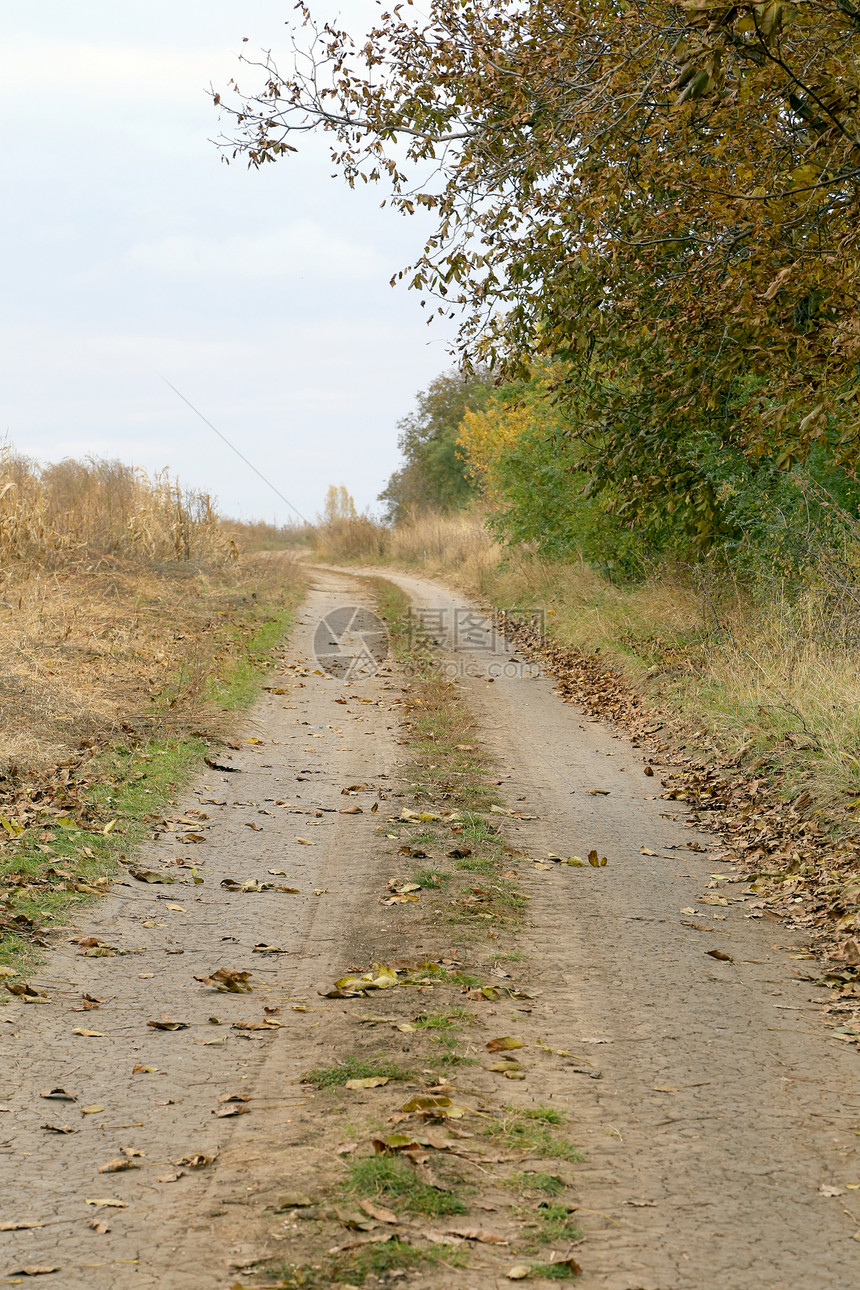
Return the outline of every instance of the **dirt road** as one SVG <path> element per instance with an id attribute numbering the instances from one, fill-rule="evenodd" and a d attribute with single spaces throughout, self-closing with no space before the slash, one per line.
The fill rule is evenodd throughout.
<path id="1" fill-rule="evenodd" d="M 129 877 L 69 930 L 32 982 L 49 996 L 43 1007 L 14 1001 L 0 1011 L 0 1223 L 41 1225 L 0 1234 L 0 1284 L 16 1283 L 23 1268 L 58 1268 L 45 1281 L 72 1290 L 134 1287 L 197 1290 L 234 1285 L 240 1268 L 290 1242 L 272 1214 L 279 1189 L 313 1180 L 313 1143 L 322 1123 L 300 1075 L 330 1051 L 336 1019 L 316 991 L 352 966 L 370 962 L 394 927 L 378 898 L 390 870 L 390 853 L 369 810 L 397 784 L 400 678 L 394 666 L 351 686 L 318 672 L 311 645 L 318 622 L 337 605 L 370 603 L 359 579 L 344 571 L 319 570 L 270 692 L 259 704 L 230 771 L 210 770 L 134 864 L 180 880 L 167 886 Z M 560 701 L 546 678 L 530 679 L 476 619 L 465 644 L 450 654 L 478 715 L 484 739 L 506 775 L 506 800 L 537 819 L 505 822 L 510 841 L 532 856 L 600 853 L 607 866 L 520 868 L 530 911 L 523 936 L 533 1016 L 549 1046 L 588 1055 L 592 1077 L 560 1066 L 544 1076 L 544 1094 L 570 1110 L 571 1132 L 588 1157 L 574 1169 L 580 1222 L 588 1237 L 577 1253 L 587 1290 L 853 1290 L 860 1282 L 859 1057 L 829 1033 L 801 938 L 778 923 L 751 917 L 740 887 L 711 878 L 732 869 L 713 860 L 714 838 L 693 835 L 631 745 Z M 411 1286 L 480 1290 L 509 1284 L 499 1265 L 415 1273 Z M 388 574 L 424 608 L 440 611 L 443 636 L 463 598 L 427 581 Z M 201 980 L 220 970 L 253 973 L 254 993 L 223 993 Z M 529 1101 L 525 1082 L 506 1089 L 513 1103 Z M 267 890 L 229 890 L 250 880 L 275 885 Z M 341 796 L 350 782 L 370 785 L 354 799 Z M 122 1159 L 136 1167 L 100 1174 L 103 1166 Z M 361 815 L 342 815 L 345 799 L 363 804 Z M 84 994 L 105 1002 L 81 1012 Z M 42 1096 L 59 1088 L 74 1101 Z"/>

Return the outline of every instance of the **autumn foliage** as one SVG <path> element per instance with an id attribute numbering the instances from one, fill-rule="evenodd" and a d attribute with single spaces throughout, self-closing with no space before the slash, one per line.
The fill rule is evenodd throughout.
<path id="1" fill-rule="evenodd" d="M 816 450 L 838 469 L 853 470 L 857 455 L 858 247 L 860 180 L 860 12 L 844 0 L 721 4 L 717 0 L 525 1 L 507 6 L 488 0 L 433 0 L 424 16 L 397 4 L 362 41 L 316 19 L 300 5 L 292 58 L 283 68 L 270 56 L 256 64 L 257 90 L 218 97 L 231 122 L 226 147 L 258 166 L 291 151 L 307 129 L 327 131 L 333 160 L 349 182 L 384 182 L 390 203 L 405 213 L 427 207 L 437 222 L 414 266 L 400 275 L 439 311 L 460 315 L 463 348 L 516 371 L 540 353 L 565 364 L 564 389 L 581 400 L 577 432 L 592 451 L 593 489 L 631 522 L 665 502 L 685 513 L 689 529 L 704 542 L 720 525 L 718 491 L 695 471 L 700 442 L 786 471 Z"/>

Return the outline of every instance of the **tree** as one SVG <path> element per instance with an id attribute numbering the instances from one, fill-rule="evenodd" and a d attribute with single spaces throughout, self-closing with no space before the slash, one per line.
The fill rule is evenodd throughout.
<path id="1" fill-rule="evenodd" d="M 714 433 L 727 450 L 772 460 L 783 470 L 815 449 L 852 471 L 857 461 L 860 255 L 860 11 L 851 0 L 768 0 L 730 5 L 716 0 L 513 0 L 429 0 L 427 19 L 406 15 L 398 4 L 361 43 L 329 24 L 318 26 L 302 4 L 292 64 L 283 74 L 271 57 L 256 66 L 264 77 L 260 91 L 224 102 L 235 123 L 227 146 L 257 167 L 291 152 L 304 131 L 320 129 L 332 137 L 332 159 L 349 181 L 386 181 L 394 207 L 407 214 L 421 205 L 437 213 L 437 225 L 415 265 L 402 275 L 442 312 L 463 311 L 462 346 L 513 369 L 537 351 L 565 361 L 572 391 L 591 380 L 596 397 L 581 431 L 601 469 L 595 486 L 625 485 L 629 515 L 661 494 L 690 508 L 704 537 L 713 522 L 713 501 L 676 462 L 678 441 Z"/>
<path id="2" fill-rule="evenodd" d="M 327 488 L 323 511 L 319 521 L 324 525 L 332 525 L 344 521 L 356 520 L 357 516 L 354 500 L 344 485 L 337 486 L 331 485 Z"/>
<path id="3" fill-rule="evenodd" d="M 489 374 L 483 371 L 469 373 L 453 370 L 436 377 L 425 390 L 417 393 L 415 410 L 398 423 L 398 445 L 405 459 L 404 465 L 391 476 L 379 499 L 387 504 L 388 519 L 397 520 L 411 510 L 428 508 L 444 510 L 460 508 L 470 500 L 474 487 L 465 458 L 458 446 L 460 426 L 466 411 L 483 407 L 490 393 Z"/>

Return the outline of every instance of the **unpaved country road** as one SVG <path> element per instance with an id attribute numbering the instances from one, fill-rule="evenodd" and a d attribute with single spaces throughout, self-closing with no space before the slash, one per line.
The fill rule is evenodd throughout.
<path id="1" fill-rule="evenodd" d="M 312 635 L 320 619 L 338 604 L 369 604 L 362 583 L 347 571 L 318 570 L 285 657 L 309 670 L 271 676 L 290 693 L 263 698 L 246 733 L 263 740 L 228 758 L 241 773 L 208 772 L 176 809 L 205 811 L 206 843 L 182 845 L 165 833 L 137 858 L 142 867 L 202 859 L 203 885 L 148 886 L 130 879 L 84 913 L 33 979 L 53 1002 L 0 1009 L 0 1143 L 0 1222 L 36 1221 L 45 1227 L 0 1234 L 0 1274 L 26 1266 L 59 1266 L 44 1283 L 74 1290 L 128 1287 L 200 1290 L 233 1285 L 239 1265 L 256 1257 L 260 1214 L 293 1176 L 292 1149 L 314 1135 L 314 1109 L 299 1078 L 326 1043 L 317 987 L 364 958 L 383 915 L 377 898 L 389 869 L 369 805 L 398 775 L 397 670 L 349 686 L 313 672 Z M 531 855 L 601 852 L 607 867 L 529 869 L 521 875 L 530 910 L 523 938 L 535 1004 L 547 1042 L 587 1055 L 602 1078 L 560 1073 L 555 1094 L 589 1160 L 577 1167 L 579 1215 L 588 1239 L 578 1252 L 586 1290 L 854 1290 L 860 1281 L 860 1192 L 845 1185 L 860 1182 L 857 1054 L 829 1035 L 801 953 L 804 941 L 777 922 L 748 919 L 742 902 L 716 908 L 698 903 L 712 873 L 730 869 L 687 849 L 692 841 L 713 852 L 714 838 L 695 836 L 662 800 L 632 746 L 556 698 L 549 680 L 524 678 L 509 654 L 479 636 L 454 653 L 489 747 L 505 773 L 508 802 L 539 818 L 505 823 L 509 838 Z M 434 1290 L 498 1290 L 505 1278 L 469 1270 L 420 1274 L 414 1284 Z M 465 601 L 437 584 L 387 573 L 424 608 L 451 612 Z M 259 987 L 250 995 L 219 994 L 194 979 L 221 968 L 253 971 Z M 94 936 L 129 953 L 91 959 L 78 954 L 72 935 Z M 251 878 L 299 888 L 299 893 L 226 891 L 220 881 Z M 97 1173 L 124 1148 L 142 1153 L 133 1172 Z M 250 1094 L 249 1114 L 221 1119 L 219 1097 Z M 285 1026 L 270 1032 L 232 1028 L 264 1021 L 267 1006 Z M 345 800 L 340 790 L 351 782 L 368 782 L 374 793 Z M 159 1032 L 146 1024 L 166 1014 L 189 1028 Z M 97 1010 L 74 1012 L 84 992 L 109 1001 Z M 39 1095 L 59 1086 L 77 1099 L 62 1103 Z M 216 1159 L 200 1168 L 174 1163 L 197 1155 Z M 352 800 L 366 807 L 361 817 L 338 814 Z M 127 1208 L 89 1206 L 92 1200 L 123 1200 Z M 527 1087 L 517 1084 L 510 1100 L 528 1103 Z M 706 956 L 711 947 L 732 955 L 729 963 Z M 288 953 L 255 954 L 260 942 Z"/>

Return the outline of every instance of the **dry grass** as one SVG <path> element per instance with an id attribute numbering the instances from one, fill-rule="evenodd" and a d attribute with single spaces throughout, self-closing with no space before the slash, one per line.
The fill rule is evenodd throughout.
<path id="1" fill-rule="evenodd" d="M 545 609 L 548 632 L 555 640 L 605 658 L 684 724 L 695 749 L 762 765 L 782 777 L 781 787 L 786 796 L 808 787 L 820 808 L 844 806 L 849 798 L 860 797 L 860 659 L 855 596 L 841 596 L 837 605 L 826 577 L 799 598 L 787 599 L 776 587 L 769 595 L 753 598 L 715 570 L 684 571 L 667 565 L 650 579 L 631 586 L 616 586 L 584 562 L 548 561 L 523 548 L 502 548 L 486 528 L 481 514 L 418 515 L 391 529 L 362 520 L 350 543 L 340 537 L 344 556 L 366 561 L 382 559 L 442 577 L 500 609 Z"/>
<path id="2" fill-rule="evenodd" d="M 28 566 L 57 567 L 72 554 L 111 555 L 147 560 L 173 560 L 210 559 L 229 554 L 229 535 L 223 531 L 209 495 L 183 488 L 164 471 L 151 479 L 144 471 L 113 461 L 91 459 L 84 462 L 69 459 L 44 467 L 5 448 L 0 456 L 0 557 L 5 561 L 24 561 Z"/>
<path id="3" fill-rule="evenodd" d="M 240 552 L 251 552 L 309 548 L 313 540 L 313 529 L 309 524 L 297 523 L 278 525 L 261 520 L 251 521 L 241 521 L 233 519 L 225 519 L 223 524 L 237 545 Z"/>
<path id="4" fill-rule="evenodd" d="M 182 488 L 165 473 L 153 477 L 115 461 L 72 461 L 42 467 L 6 449 L 0 459 L 0 779 L 9 789 L 23 777 L 39 776 L 80 751 L 123 738 L 133 741 L 216 722 L 211 679 L 242 633 L 255 630 L 257 608 L 264 599 L 278 600 L 277 586 L 295 587 L 299 580 L 289 554 L 267 559 L 241 558 L 232 528 L 221 524 L 208 495 Z"/>

